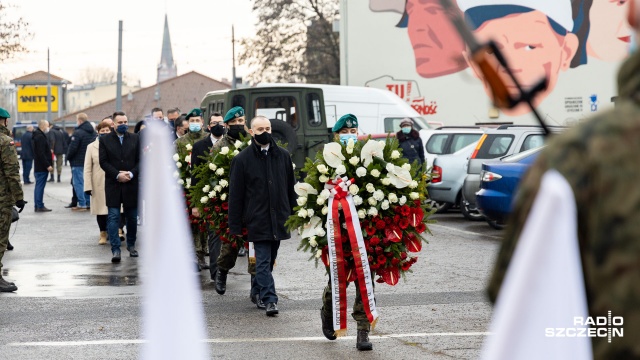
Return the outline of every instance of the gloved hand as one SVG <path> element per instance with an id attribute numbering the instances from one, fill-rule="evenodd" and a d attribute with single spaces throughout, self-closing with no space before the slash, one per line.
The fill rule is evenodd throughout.
<path id="1" fill-rule="evenodd" d="M 83 192 L 87 195 L 91 196 L 92 195 L 92 191 L 90 190 Z"/>
<path id="2" fill-rule="evenodd" d="M 19 200 L 17 202 L 16 200 L 15 206 L 20 210 L 17 212 L 21 213 L 22 212 L 24 208 L 27 203 L 27 202 L 23 200 Z"/>

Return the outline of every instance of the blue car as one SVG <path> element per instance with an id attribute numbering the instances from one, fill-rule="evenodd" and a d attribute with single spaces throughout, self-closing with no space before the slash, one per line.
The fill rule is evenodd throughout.
<path id="1" fill-rule="evenodd" d="M 511 212 L 514 196 L 521 178 L 536 159 L 543 147 L 538 147 L 513 155 L 502 158 L 499 162 L 484 163 L 480 174 L 481 182 L 480 186 L 481 190 L 476 193 L 478 209 L 485 217 L 490 225 L 497 229 L 502 229 L 508 216 Z"/>

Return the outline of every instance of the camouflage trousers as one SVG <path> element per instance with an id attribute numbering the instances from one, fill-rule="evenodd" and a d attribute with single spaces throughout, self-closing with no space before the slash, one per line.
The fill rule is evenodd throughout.
<path id="1" fill-rule="evenodd" d="M 354 282 L 356 290 L 355 299 L 353 306 L 353 310 L 352 315 L 353 319 L 357 321 L 357 329 L 369 331 L 370 329 L 370 324 L 365 311 L 360 293 L 358 284 L 357 280 Z M 322 316 L 326 318 L 332 318 L 332 298 L 331 281 L 331 277 L 329 277 L 328 285 L 325 287 L 322 298 L 323 302 L 322 312 Z M 373 283 L 373 284 L 375 288 L 375 283 Z M 349 285 L 347 284 L 347 290 Z"/>
<path id="2" fill-rule="evenodd" d="M 221 246 L 220 254 L 217 260 L 217 268 L 227 272 L 235 266 L 237 260 L 239 249 L 238 247 L 233 247 L 230 243 L 223 242 Z M 248 273 L 255 275 L 256 271 L 255 270 L 256 266 L 255 261 L 248 260 Z"/>
<path id="3" fill-rule="evenodd" d="M 192 224 L 191 227 L 192 235 L 194 243 L 194 246 L 196 254 L 206 254 L 208 247 L 207 232 L 201 232 L 198 225 Z"/>
<path id="4" fill-rule="evenodd" d="M 11 226 L 11 207 L 2 207 L 0 210 L 0 278 L 1 276 L 1 271 L 3 266 L 2 259 L 8 245 L 10 228 Z"/>
<path id="5" fill-rule="evenodd" d="M 55 154 L 56 160 L 56 167 L 57 175 L 60 176 L 62 172 L 63 160 L 63 158 L 64 154 Z M 53 176 L 53 173 L 52 174 Z"/>

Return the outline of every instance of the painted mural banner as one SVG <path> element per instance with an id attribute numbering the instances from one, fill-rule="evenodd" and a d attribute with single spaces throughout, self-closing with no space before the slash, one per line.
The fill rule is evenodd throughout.
<path id="1" fill-rule="evenodd" d="M 615 80 L 617 69 L 628 54 L 632 31 L 626 21 L 628 1 L 592 0 L 453 0 L 476 38 L 482 41 L 494 41 L 506 58 L 517 80 L 527 90 L 546 77 L 547 89 L 536 96 L 533 103 L 550 125 L 563 125 L 574 122 L 613 105 L 611 99 L 617 95 Z M 492 105 L 490 91 L 481 74 L 469 60 L 466 47 L 437 0 L 342 0 L 341 39 L 343 43 L 341 81 L 343 85 L 368 86 L 389 90 L 401 97 L 422 115 L 449 125 L 459 125 L 490 121 L 512 121 L 516 123 L 536 123 L 525 104 L 497 113 Z M 504 78 L 509 90 L 515 94 L 517 90 L 496 61 L 496 71 Z"/>

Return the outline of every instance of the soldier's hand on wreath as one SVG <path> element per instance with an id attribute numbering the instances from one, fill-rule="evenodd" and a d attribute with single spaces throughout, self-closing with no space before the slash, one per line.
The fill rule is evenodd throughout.
<path id="1" fill-rule="evenodd" d="M 27 202 L 23 200 L 19 200 L 17 202 L 16 200 L 15 206 L 20 210 L 17 212 L 21 213 L 22 212 L 24 208 L 27 203 Z"/>

